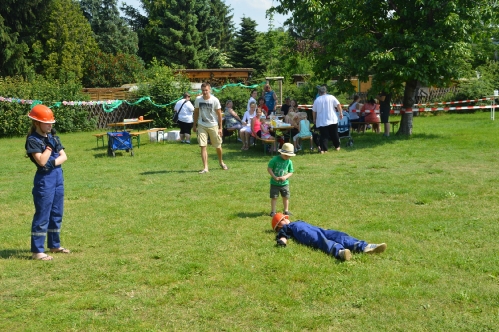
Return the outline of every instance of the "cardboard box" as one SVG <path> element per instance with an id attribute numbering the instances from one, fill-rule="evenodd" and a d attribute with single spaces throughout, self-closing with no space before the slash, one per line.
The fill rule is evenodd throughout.
<path id="1" fill-rule="evenodd" d="M 176 141 L 180 140 L 180 131 L 178 130 L 173 130 L 175 131 L 171 131 L 167 132 L 166 136 L 166 140 L 169 141 Z"/>

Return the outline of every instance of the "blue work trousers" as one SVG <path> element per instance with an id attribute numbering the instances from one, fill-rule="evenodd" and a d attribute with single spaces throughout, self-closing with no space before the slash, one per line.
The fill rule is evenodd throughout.
<path id="1" fill-rule="evenodd" d="M 363 252 L 364 248 L 369 244 L 365 241 L 359 240 L 343 232 L 335 230 L 324 229 L 314 226 L 303 221 L 297 221 L 289 224 L 282 229 L 289 228 L 297 241 L 305 245 L 311 246 L 320 250 L 337 258 L 339 257 L 339 250 L 348 249 L 354 252 Z"/>
<path id="2" fill-rule="evenodd" d="M 348 249 L 354 252 L 363 252 L 364 248 L 368 245 L 367 242 L 354 238 L 343 232 L 338 231 L 334 230 L 326 230 L 320 229 L 323 231 L 318 233 L 318 237 L 319 239 L 318 243 L 319 249 L 334 256 L 334 257 L 339 258 L 339 251 L 344 249 Z"/>
<path id="3" fill-rule="evenodd" d="M 38 170 L 35 175 L 34 182 L 34 186 L 32 191 L 35 208 L 35 212 L 32 223 L 31 240 L 31 253 L 41 253 L 45 251 L 44 248 L 45 239 L 47 236 L 47 248 L 60 248 L 60 231 L 63 214 L 64 192 L 64 184 L 62 168 L 58 167 L 50 171 Z"/>

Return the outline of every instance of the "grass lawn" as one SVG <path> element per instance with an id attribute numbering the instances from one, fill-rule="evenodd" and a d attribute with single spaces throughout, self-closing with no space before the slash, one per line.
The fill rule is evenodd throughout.
<path id="1" fill-rule="evenodd" d="M 65 212 L 62 233 L 62 245 L 72 250 L 70 255 L 56 255 L 51 263 L 30 260 L 30 226 L 34 210 L 31 193 L 35 167 L 24 155 L 24 138 L 1 139 L 0 198 L 0 331 L 7 331 L 221 331 L 497 331 L 499 326 L 498 206 L 499 202 L 499 121 L 492 121 L 488 112 L 473 114 L 448 114 L 414 118 L 414 135 L 410 138 L 391 137 L 387 139 L 373 133 L 354 134 L 354 147 L 323 155 L 304 153 L 293 158 L 296 173 L 290 178 L 292 219 L 301 219 L 322 227 L 337 229 L 372 243 L 387 242 L 388 250 L 380 255 L 355 255 L 350 262 L 341 262 L 321 252 L 290 241 L 287 248 L 277 248 L 270 226 L 269 176 L 266 169 L 270 156 L 264 155 L 261 146 L 243 152 L 239 142 L 224 144 L 224 159 L 230 170 L 220 170 L 213 147 L 209 149 L 210 174 L 198 175 L 202 165 L 198 146 L 175 143 L 150 143 L 144 136 L 133 157 L 123 151 L 117 151 L 115 159 L 106 156 L 106 148 L 98 148 L 91 133 L 61 134 L 69 160 L 63 165 L 65 180 Z"/>

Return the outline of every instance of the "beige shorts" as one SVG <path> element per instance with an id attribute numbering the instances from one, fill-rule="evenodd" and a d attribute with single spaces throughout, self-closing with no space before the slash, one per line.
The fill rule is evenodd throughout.
<path id="1" fill-rule="evenodd" d="M 222 144 L 222 138 L 219 136 L 218 127 L 219 126 L 207 127 L 201 125 L 197 125 L 197 130 L 198 142 L 200 147 L 207 146 L 208 142 L 208 138 L 209 136 L 212 146 L 216 148 L 220 148 Z"/>

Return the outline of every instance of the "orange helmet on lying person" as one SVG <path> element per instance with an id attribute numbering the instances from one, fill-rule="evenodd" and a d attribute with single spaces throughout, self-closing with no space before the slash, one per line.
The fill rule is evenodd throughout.
<path id="1" fill-rule="evenodd" d="M 271 223 L 272 228 L 275 232 L 276 230 L 276 229 L 281 220 L 284 218 L 289 220 L 289 216 L 282 213 L 276 213 L 273 217 Z"/>
<path id="2" fill-rule="evenodd" d="M 33 120 L 44 123 L 56 123 L 52 110 L 48 107 L 42 104 L 38 104 L 33 107 L 28 115 L 28 117 L 32 119 Z"/>

